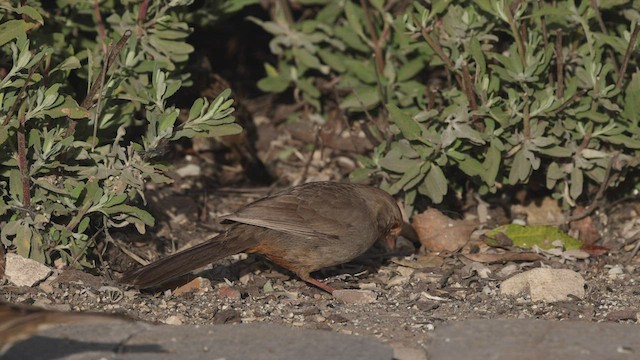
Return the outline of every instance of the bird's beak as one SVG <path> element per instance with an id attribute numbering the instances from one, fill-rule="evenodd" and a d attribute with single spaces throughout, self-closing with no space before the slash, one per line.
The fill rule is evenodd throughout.
<path id="1" fill-rule="evenodd" d="M 401 226 L 397 226 L 392 228 L 387 236 L 386 235 L 385 241 L 387 246 L 389 250 L 395 250 L 396 243 L 396 239 L 399 235 L 401 230 Z"/>

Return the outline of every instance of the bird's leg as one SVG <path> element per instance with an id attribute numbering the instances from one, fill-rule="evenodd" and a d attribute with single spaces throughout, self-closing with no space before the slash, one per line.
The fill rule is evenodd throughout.
<path id="1" fill-rule="evenodd" d="M 316 286 L 321 289 L 326 291 L 331 294 L 336 290 L 332 287 L 320 281 L 315 279 L 308 275 L 304 276 L 299 276 L 300 278 L 305 281 L 311 284 Z"/>

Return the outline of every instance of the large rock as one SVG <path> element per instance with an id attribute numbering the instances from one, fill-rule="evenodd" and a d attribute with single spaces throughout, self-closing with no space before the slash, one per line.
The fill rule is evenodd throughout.
<path id="1" fill-rule="evenodd" d="M 52 270 L 46 266 L 34 260 L 25 258 L 16 254 L 8 253 L 10 254 L 6 254 L 6 260 L 5 277 L 12 283 L 17 286 L 25 286 L 30 287 L 34 286 L 45 279 L 51 274 Z"/>

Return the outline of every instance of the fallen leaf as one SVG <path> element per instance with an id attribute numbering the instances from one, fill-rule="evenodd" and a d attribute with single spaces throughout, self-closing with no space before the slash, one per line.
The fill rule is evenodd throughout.
<path id="1" fill-rule="evenodd" d="M 604 255 L 609 252 L 609 248 L 602 246 L 591 244 L 587 244 L 583 246 L 579 249 L 587 253 L 592 256 L 599 256 Z"/>
<path id="2" fill-rule="evenodd" d="M 593 222 L 593 217 L 588 216 L 579 220 L 571 222 L 570 225 L 571 230 L 578 232 L 578 238 L 585 244 L 592 244 L 600 240 L 601 236 L 598 230 Z M 581 215 L 586 210 L 582 207 L 577 207 L 573 212 L 573 216 Z"/>
<path id="3" fill-rule="evenodd" d="M 555 227 L 539 225 L 535 226 L 528 226 L 513 224 L 501 226 L 485 233 L 485 243 L 490 246 L 500 247 L 504 247 L 504 236 L 508 237 L 513 243 L 513 245 L 521 248 L 530 249 L 535 246 L 546 250 L 558 247 L 560 244 L 565 250 L 578 249 L 583 245 L 580 241 L 572 237 Z"/>
<path id="4" fill-rule="evenodd" d="M 435 209 L 430 209 L 413 217 L 412 222 L 413 226 L 416 230 L 419 240 L 423 247 L 429 251 L 435 252 L 448 251 L 453 252 L 457 251 L 461 248 L 468 242 L 470 235 L 477 226 L 477 222 L 470 220 L 454 220 L 444 215 L 439 211 Z"/>

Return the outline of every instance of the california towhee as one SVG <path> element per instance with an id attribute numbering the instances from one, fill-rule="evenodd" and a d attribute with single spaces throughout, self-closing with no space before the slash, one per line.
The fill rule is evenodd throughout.
<path id="1" fill-rule="evenodd" d="M 34 335 L 39 331 L 54 326 L 69 323 L 97 323 L 119 321 L 132 321 L 132 319 L 121 315 L 102 313 L 76 312 L 65 312 L 42 309 L 34 306 L 10 304 L 0 301 L 0 356 L 4 353 L 14 344 L 19 341 L 27 339 Z"/>
<path id="2" fill-rule="evenodd" d="M 127 272 L 121 277 L 121 282 L 140 286 L 144 288 L 156 286 L 227 256 L 241 252 L 262 254 L 275 263 L 295 273 L 303 280 L 331 293 L 333 288 L 309 276 L 311 272 L 350 261 L 370 248 L 376 240 L 384 240 L 392 247 L 402 225 L 401 213 L 393 198 L 382 190 L 370 186 L 329 182 L 316 182 L 296 186 L 258 200 L 223 218 L 226 222 L 233 223 L 225 232 L 210 240 L 152 263 L 144 267 Z"/>

